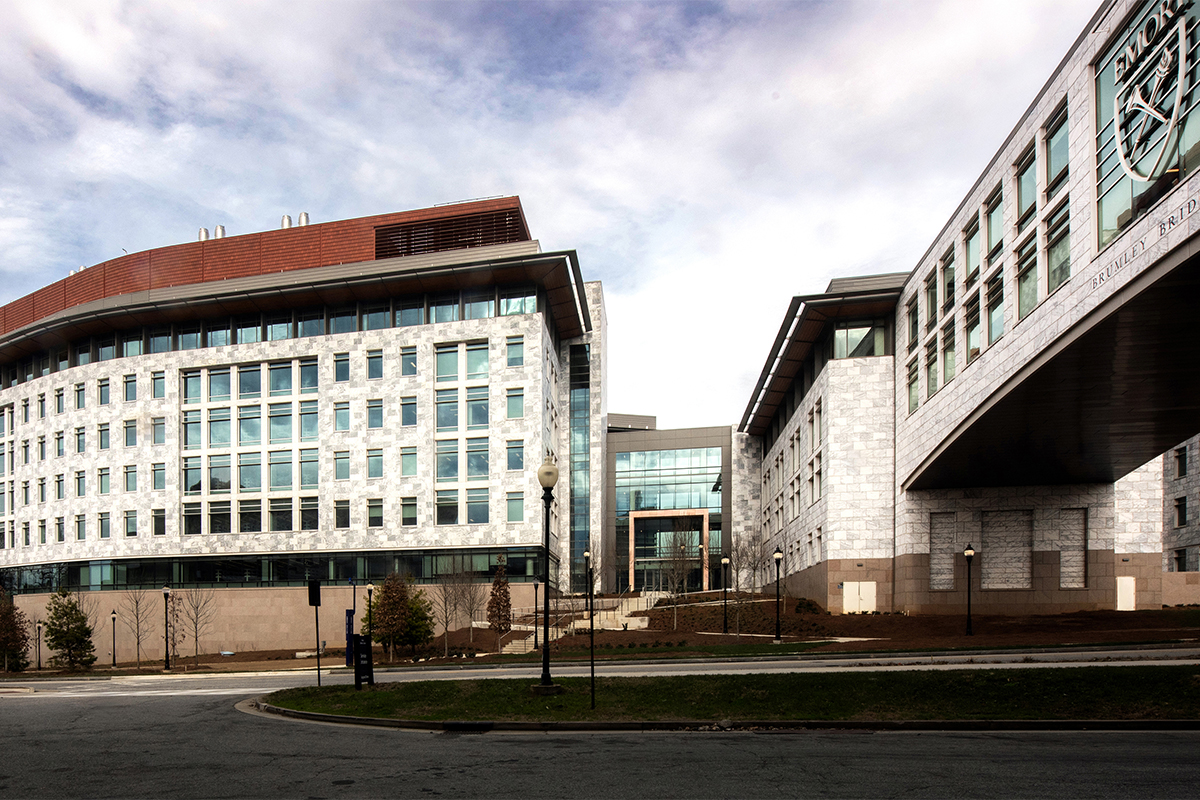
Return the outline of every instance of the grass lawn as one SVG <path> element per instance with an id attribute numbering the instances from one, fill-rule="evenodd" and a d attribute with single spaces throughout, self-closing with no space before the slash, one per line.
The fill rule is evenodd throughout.
<path id="1" fill-rule="evenodd" d="M 591 711 L 588 679 L 557 678 L 567 691 L 560 696 L 540 697 L 531 694 L 531 680 L 464 680 L 382 684 L 356 692 L 353 687 L 293 688 L 268 695 L 269 704 L 303 711 L 354 716 L 418 720 L 559 721 L 758 720 L 969 720 L 973 719 L 1050 720 L 1147 720 L 1200 719 L 1200 668 L 1191 666 L 1133 666 L 1009 670 L 915 671 L 910 672 L 683 676 L 643 678 L 597 678 L 597 710 Z"/>

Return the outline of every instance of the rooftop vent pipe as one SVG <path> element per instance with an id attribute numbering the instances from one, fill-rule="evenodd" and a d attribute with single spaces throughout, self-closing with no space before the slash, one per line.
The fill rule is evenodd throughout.
<path id="1" fill-rule="evenodd" d="M 225 227 L 222 225 L 217 225 L 214 227 L 213 238 L 216 239 L 225 238 Z"/>
<path id="2" fill-rule="evenodd" d="M 308 212 L 300 212 L 298 219 L 298 226 L 305 226 L 309 225 L 309 216 Z"/>
<path id="3" fill-rule="evenodd" d="M 290 215 L 286 214 L 282 216 L 280 226 L 281 229 L 287 229 L 292 227 L 292 220 Z"/>
<path id="4" fill-rule="evenodd" d="M 209 232 L 207 228 L 200 228 L 198 234 L 198 241 L 205 241 L 209 239 Z"/>

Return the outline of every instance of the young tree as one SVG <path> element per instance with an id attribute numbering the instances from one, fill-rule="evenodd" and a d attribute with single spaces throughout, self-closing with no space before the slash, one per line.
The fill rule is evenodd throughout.
<path id="1" fill-rule="evenodd" d="M 371 637 L 382 644 L 390 662 L 394 661 L 395 646 L 403 639 L 411 607 L 407 582 L 402 579 L 398 573 L 393 572 L 388 575 L 383 584 L 376 592 L 371 611 Z"/>
<path id="2" fill-rule="evenodd" d="M 0 589 L 0 651 L 3 655 L 3 670 L 16 672 L 24 670 L 29 665 L 28 650 L 31 638 L 30 631 L 30 623 L 26 615 L 16 607 L 13 598 Z"/>
<path id="3" fill-rule="evenodd" d="M 63 586 L 51 597 L 47 609 L 47 617 L 44 627 L 47 646 L 58 653 L 51 659 L 51 664 L 72 670 L 89 668 L 97 660 L 91 638 L 93 629 L 76 597 Z"/>
<path id="4" fill-rule="evenodd" d="M 461 587 L 466 576 L 459 567 L 442 572 L 439 576 L 439 591 L 432 595 L 431 605 L 434 618 L 443 627 L 444 653 L 448 657 L 448 649 L 449 637 L 452 626 L 459 616 L 462 593 Z"/>
<path id="5" fill-rule="evenodd" d="M 503 636 L 511 631 L 512 625 L 512 612 L 510 591 L 503 557 L 498 564 L 487 606 L 487 618 L 490 626 L 497 634 L 497 653 L 500 653 Z"/>
<path id="6" fill-rule="evenodd" d="M 169 622 L 169 641 L 171 660 L 178 662 L 178 647 L 184 640 L 186 633 L 183 618 L 183 609 L 182 590 L 172 591 L 167 602 Z"/>
<path id="7" fill-rule="evenodd" d="M 686 584 L 691 565 L 688 558 L 688 551 L 691 540 L 687 532 L 681 529 L 678 521 L 675 529 L 671 535 L 664 556 L 664 572 L 668 582 L 668 590 L 672 596 L 674 614 L 673 629 L 677 629 L 678 600 L 686 591 Z"/>
<path id="8" fill-rule="evenodd" d="M 216 600 L 215 591 L 211 588 L 196 588 L 178 593 L 182 595 L 180 603 L 181 607 L 181 617 L 187 632 L 191 636 L 194 646 L 194 665 L 198 666 L 199 638 L 210 632 L 216 613 Z"/>
<path id="9" fill-rule="evenodd" d="M 487 596 L 485 583 L 478 581 L 476 574 L 463 570 L 460 588 L 460 610 L 467 617 L 469 629 L 469 641 L 473 644 L 474 619 L 479 616 L 485 605 Z"/>
<path id="10" fill-rule="evenodd" d="M 135 640 L 135 645 L 137 665 L 140 669 L 140 659 L 143 646 L 150 636 L 154 623 L 157 618 L 157 608 L 155 595 L 142 589 L 134 589 L 126 592 L 121 602 L 124 613 L 122 617 Z"/>
<path id="11" fill-rule="evenodd" d="M 411 654 L 415 657 L 417 648 L 428 644 L 433 638 L 433 620 L 430 601 L 426 599 L 422 590 L 409 587 L 409 607 L 406 625 L 400 643 L 409 645 Z"/>

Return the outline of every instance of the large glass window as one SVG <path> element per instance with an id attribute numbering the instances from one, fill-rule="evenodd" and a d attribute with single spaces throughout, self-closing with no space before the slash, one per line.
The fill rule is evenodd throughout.
<path id="1" fill-rule="evenodd" d="M 1035 154 L 1032 146 L 1017 163 L 1017 199 L 1018 231 L 1023 231 L 1035 217 L 1037 195 Z"/>
<path id="2" fill-rule="evenodd" d="M 1047 127 L 1046 151 L 1047 159 L 1046 171 L 1047 185 L 1047 197 L 1052 197 L 1061 186 L 1065 184 L 1065 180 L 1068 174 L 1069 150 L 1067 116 L 1067 108 L 1065 103 L 1055 115 Z"/>
<path id="3" fill-rule="evenodd" d="M 335 528 L 342 529 L 350 528 L 350 509 L 349 500 L 335 500 Z"/>
<path id="4" fill-rule="evenodd" d="M 243 366 L 238 368 L 239 390 L 239 399 L 255 399 L 261 397 L 261 367 L 255 363 L 255 365 Z"/>
<path id="5" fill-rule="evenodd" d="M 936 392 L 938 388 L 938 351 L 936 337 L 926 345 L 925 354 L 925 365 L 927 389 L 927 396 L 932 397 Z"/>
<path id="6" fill-rule="evenodd" d="M 318 408 L 316 400 L 302 401 L 299 408 L 300 426 L 300 441 L 317 441 L 319 436 L 318 417 Z"/>
<path id="7" fill-rule="evenodd" d="M 506 500 L 507 522 L 524 522 L 523 509 L 524 496 L 522 492 L 508 492 Z"/>
<path id="8" fill-rule="evenodd" d="M 490 292 L 486 295 L 472 295 L 467 297 L 464 301 L 464 318 L 470 320 L 488 318 L 495 316 L 495 302 Z"/>
<path id="9" fill-rule="evenodd" d="M 866 322 L 858 324 L 849 323 L 834 330 L 833 355 L 835 359 L 885 355 L 883 324 L 875 325 Z M 914 332 L 910 329 L 911 343 L 916 341 Z M 915 302 L 913 308 L 915 314 Z"/>
<path id="10" fill-rule="evenodd" d="M 966 233 L 965 238 L 966 274 L 965 280 L 968 287 L 972 286 L 978 279 L 980 264 L 980 233 L 977 225 Z"/>
<path id="11" fill-rule="evenodd" d="M 486 524 L 489 520 L 488 491 L 485 487 L 480 489 L 470 489 L 466 490 L 467 506 L 467 524 Z"/>
<path id="12" fill-rule="evenodd" d="M 124 491 L 129 492 L 137 492 L 137 465 L 126 465 L 123 472 L 124 482 Z"/>
<path id="13" fill-rule="evenodd" d="M 519 440 L 507 441 L 507 469 L 512 471 L 524 469 L 523 460 L 524 450 L 523 445 L 523 441 Z"/>
<path id="14" fill-rule="evenodd" d="M 1070 249 L 1068 203 L 1064 202 L 1058 210 L 1053 213 L 1046 223 L 1047 258 L 1048 268 L 1048 291 L 1053 292 L 1070 278 Z"/>
<path id="15" fill-rule="evenodd" d="M 316 449 L 304 449 L 300 451 L 300 479 L 301 489 L 316 488 L 319 484 L 319 451 Z"/>
<path id="16" fill-rule="evenodd" d="M 334 378 L 335 382 L 346 382 L 350 380 L 350 366 L 348 353 L 340 353 L 334 355 L 334 370 L 335 374 Z"/>
<path id="17" fill-rule="evenodd" d="M 270 531 L 288 531 L 293 530 L 292 513 L 292 498 L 274 498 L 269 501 Z"/>
<path id="18" fill-rule="evenodd" d="M 101 405 L 108 405 L 110 402 L 110 385 L 108 379 L 100 379 L 98 382 L 98 403 Z"/>
<path id="19" fill-rule="evenodd" d="M 401 426 L 415 426 L 417 422 L 416 397 L 401 397 Z"/>
<path id="20" fill-rule="evenodd" d="M 229 493 L 231 489 L 231 458 L 228 454 L 209 456 L 209 493 Z"/>
<path id="21" fill-rule="evenodd" d="M 231 442 L 231 411 L 229 407 L 209 409 L 209 447 L 228 447 Z"/>
<path id="22" fill-rule="evenodd" d="M 213 534 L 223 534 L 231 532 L 231 501 L 221 501 L 209 503 L 209 531 Z"/>
<path id="23" fill-rule="evenodd" d="M 458 490 L 438 490 L 436 494 L 436 525 L 449 525 L 458 523 Z"/>
<path id="24" fill-rule="evenodd" d="M 378 429 L 383 427 L 383 403 L 382 399 L 372 399 L 367 401 L 367 425 L 368 429 Z"/>
<path id="25" fill-rule="evenodd" d="M 405 376 L 417 375 L 417 356 L 415 346 L 401 347 L 401 374 Z"/>
<path id="26" fill-rule="evenodd" d="M 274 491 L 292 489 L 292 451 L 274 451 L 269 454 L 270 489 Z"/>
<path id="27" fill-rule="evenodd" d="M 417 523 L 416 497 L 401 497 L 401 526 L 415 526 Z"/>
<path id="28" fill-rule="evenodd" d="M 270 443 L 274 444 L 283 443 L 290 443 L 292 439 L 292 403 L 281 403 L 279 404 L 271 404 L 269 408 L 270 426 Z"/>
<path id="29" fill-rule="evenodd" d="M 390 320 L 391 314 L 388 306 L 373 306 L 375 307 L 364 308 L 362 314 L 363 330 L 373 330 L 382 329 L 390 327 Z"/>
<path id="30" fill-rule="evenodd" d="M 318 361 L 314 358 L 308 358 L 300 361 L 299 367 L 300 379 L 300 394 L 306 394 L 316 393 L 319 389 Z"/>
<path id="31" fill-rule="evenodd" d="M 228 368 L 209 370 L 209 401 L 219 401 L 228 400 L 230 396 L 230 372 Z"/>
<path id="32" fill-rule="evenodd" d="M 383 478 L 383 450 L 377 448 L 367 449 L 367 478 Z"/>
<path id="33" fill-rule="evenodd" d="M 1036 239 L 1031 239 L 1018 249 L 1017 266 L 1018 319 L 1024 319 L 1038 304 L 1038 280 Z"/>
<path id="34" fill-rule="evenodd" d="M 164 417 L 156 417 L 152 419 L 152 444 L 165 444 L 165 430 L 166 426 Z"/>
<path id="35" fill-rule="evenodd" d="M 988 318 L 988 345 L 995 343 L 1004 333 L 1004 306 L 1003 277 L 1002 273 L 998 273 L 988 281 L 987 288 Z"/>
<path id="36" fill-rule="evenodd" d="M 99 444 L 98 446 L 100 450 L 106 450 L 110 448 L 110 429 L 108 423 L 104 423 L 98 426 L 98 434 Z M 29 463 L 28 451 L 27 450 L 24 459 L 25 463 Z M 28 447 L 27 441 L 24 446 Z"/>
<path id="37" fill-rule="evenodd" d="M 257 452 L 251 453 L 241 453 L 238 457 L 239 481 L 239 492 L 260 492 L 262 487 L 261 472 L 261 454 Z"/>
<path id="38" fill-rule="evenodd" d="M 507 337 L 506 348 L 506 354 L 507 366 L 511 367 L 524 365 L 524 347 L 523 336 L 511 336 Z"/>
<path id="39" fill-rule="evenodd" d="M 182 482 L 185 495 L 197 495 L 202 493 L 203 489 L 203 482 L 201 458 L 197 456 L 184 458 L 182 466 Z"/>
<path id="40" fill-rule="evenodd" d="M 125 402 L 129 402 L 136 401 L 137 397 L 137 382 L 136 375 L 125 375 L 123 381 L 123 398 Z"/>
<path id="41" fill-rule="evenodd" d="M 349 402 L 338 402 L 334 404 L 335 431 L 349 431 Z"/>
<path id="42" fill-rule="evenodd" d="M 944 327 L 942 333 L 942 381 L 943 385 L 952 380 L 956 371 L 955 330 L 953 319 Z"/>
<path id="43" fill-rule="evenodd" d="M 509 388 L 506 393 L 506 403 L 507 419 L 513 419 L 522 418 L 524 415 L 524 397 L 523 388 Z"/>
<path id="44" fill-rule="evenodd" d="M 436 378 L 437 382 L 456 381 L 458 376 L 458 346 L 438 346 L 435 352 Z"/>
<path id="45" fill-rule="evenodd" d="M 202 446 L 201 413 L 198 409 L 194 411 L 187 411 L 183 413 L 182 427 L 183 429 L 183 449 L 200 449 Z"/>
<path id="46" fill-rule="evenodd" d="M 436 445 L 436 481 L 441 482 L 453 482 L 458 480 L 458 440 L 439 440 Z"/>
<path id="47" fill-rule="evenodd" d="M 467 345 L 466 352 L 467 380 L 485 380 L 488 373 L 488 347 L 487 343 Z"/>
<path id="48" fill-rule="evenodd" d="M 239 407 L 239 445 L 251 445 L 261 443 L 261 406 L 256 405 Z"/>
<path id="49" fill-rule="evenodd" d="M 382 379 L 383 375 L 383 354 L 381 350 L 370 350 L 367 354 L 367 380 Z"/>
<path id="50" fill-rule="evenodd" d="M 505 316 L 537 313 L 537 301 L 535 289 L 529 288 L 521 288 L 519 289 L 502 289 L 500 293 L 500 314 Z"/>
<path id="51" fill-rule="evenodd" d="M 201 373 L 198 371 L 191 371 L 182 373 L 183 403 L 200 403 L 203 397 L 201 387 Z"/>
<path id="52" fill-rule="evenodd" d="M 908 412 L 911 414 L 917 410 L 919 403 L 919 371 L 917 358 L 908 364 L 907 377 L 908 401 Z"/>
<path id="53" fill-rule="evenodd" d="M 368 527 L 382 527 L 384 523 L 383 506 L 383 500 L 380 498 L 372 498 L 367 500 L 367 523 Z"/>
<path id="54" fill-rule="evenodd" d="M 301 519 L 300 530 L 317 530 L 319 527 L 319 497 L 304 497 L 300 499 L 300 515 Z"/>
<path id="55" fill-rule="evenodd" d="M 292 394 L 292 366 L 290 362 L 279 364 L 271 364 L 269 368 L 270 378 L 270 392 L 271 396 L 284 396 Z"/>
<path id="56" fill-rule="evenodd" d="M 1003 248 L 1004 229 L 1003 220 L 1003 204 L 1002 195 L 998 192 L 988 201 L 986 209 L 986 219 L 988 231 L 988 259 L 990 265 Z"/>
<path id="57" fill-rule="evenodd" d="M 152 488 L 155 490 L 165 490 L 165 463 L 154 463 L 152 466 Z"/>
<path id="58" fill-rule="evenodd" d="M 260 317 L 254 316 L 244 318 L 237 321 L 235 327 L 237 342 L 241 344 L 255 343 L 262 340 L 262 322 Z"/>
<path id="59" fill-rule="evenodd" d="M 350 475 L 349 458 L 349 451 L 334 452 L 335 480 L 349 480 Z"/>
<path id="60" fill-rule="evenodd" d="M 488 476 L 489 451 L 487 438 L 472 438 L 467 440 L 467 481 L 487 480 Z"/>
<path id="61" fill-rule="evenodd" d="M 417 458 L 416 447 L 401 447 L 401 475 L 405 477 L 417 476 Z"/>
<path id="62" fill-rule="evenodd" d="M 261 500 L 241 500 L 239 503 L 239 532 L 260 532 L 262 529 L 261 518 Z"/>
<path id="63" fill-rule="evenodd" d="M 452 295 L 434 298 L 430 300 L 430 321 L 434 323 L 440 323 L 456 321 L 459 319 L 459 304 L 458 297 Z"/>
<path id="64" fill-rule="evenodd" d="M 165 372 L 161 371 L 152 372 L 152 398 L 161 398 L 165 397 Z"/>
<path id="65" fill-rule="evenodd" d="M 485 385 L 481 387 L 469 387 L 466 391 L 467 398 L 466 403 L 467 430 L 479 430 L 486 429 L 488 424 L 488 389 Z"/>
<path id="66" fill-rule="evenodd" d="M 436 427 L 438 432 L 456 431 L 458 427 L 458 389 L 436 390 Z"/>
<path id="67" fill-rule="evenodd" d="M 976 292 L 967 303 L 964 310 L 964 326 L 967 352 L 965 361 L 969 364 L 979 356 L 981 343 L 980 336 L 980 311 L 978 294 Z"/>
<path id="68" fill-rule="evenodd" d="M 424 324 L 425 317 L 423 300 L 417 300 L 403 301 L 397 302 L 395 310 L 395 324 L 399 327 L 406 327 Z"/>

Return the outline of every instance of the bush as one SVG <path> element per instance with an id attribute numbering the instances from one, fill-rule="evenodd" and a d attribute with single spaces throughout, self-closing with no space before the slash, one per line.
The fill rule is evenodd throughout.
<path id="1" fill-rule="evenodd" d="M 796 603 L 795 613 L 800 614 L 825 614 L 826 610 L 814 601 L 808 598 L 799 598 Z"/>

